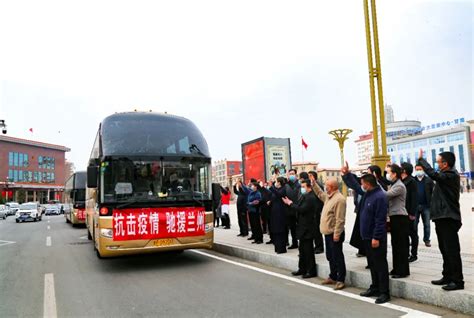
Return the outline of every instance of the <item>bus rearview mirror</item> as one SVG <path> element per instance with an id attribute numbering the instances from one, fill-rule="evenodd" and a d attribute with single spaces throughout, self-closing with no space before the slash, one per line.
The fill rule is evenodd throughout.
<path id="1" fill-rule="evenodd" d="M 97 188 L 98 171 L 98 167 L 96 166 L 88 166 L 87 171 L 87 187 L 90 188 Z"/>

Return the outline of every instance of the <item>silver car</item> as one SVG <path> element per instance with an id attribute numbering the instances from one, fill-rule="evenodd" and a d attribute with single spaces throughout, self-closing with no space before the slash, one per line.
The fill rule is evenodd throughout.
<path id="1" fill-rule="evenodd" d="M 5 220 L 8 214 L 8 211 L 5 205 L 0 205 L 0 219 L 4 219 Z"/>

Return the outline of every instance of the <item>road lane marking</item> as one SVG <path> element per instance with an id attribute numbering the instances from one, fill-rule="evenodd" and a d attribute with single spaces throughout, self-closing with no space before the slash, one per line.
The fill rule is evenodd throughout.
<path id="1" fill-rule="evenodd" d="M 48 236 L 46 238 L 46 246 L 49 247 L 52 245 L 51 238 L 52 237 Z"/>
<path id="2" fill-rule="evenodd" d="M 43 317 L 46 318 L 56 318 L 57 316 L 56 300 L 55 295 L 54 279 L 54 275 L 51 273 L 47 273 L 46 275 L 45 273 L 44 288 L 44 304 Z"/>
<path id="3" fill-rule="evenodd" d="M 0 246 L 2 246 L 16 243 L 17 242 L 10 241 L 6 241 L 0 240 Z"/>
<path id="4" fill-rule="evenodd" d="M 234 261 L 200 251 L 196 250 L 191 250 L 191 252 L 221 261 L 258 272 L 283 279 L 289 281 L 335 294 L 351 298 L 357 300 L 366 302 L 374 305 L 374 299 L 360 296 L 356 294 L 351 293 L 344 291 L 335 291 L 334 289 L 320 285 L 312 283 L 311 282 L 277 273 L 270 271 L 246 264 Z M 405 312 L 406 314 L 400 317 L 407 318 L 423 317 L 430 318 L 439 318 L 440 316 L 435 315 L 427 313 L 417 310 L 390 303 L 386 303 L 377 306 L 382 306 L 390 309 L 398 311 Z"/>
<path id="5" fill-rule="evenodd" d="M 87 235 L 85 235 L 80 237 L 79 238 L 79 239 L 83 239 L 84 240 L 88 239 Z"/>
<path id="6" fill-rule="evenodd" d="M 50 226 L 48 224 L 47 229 L 50 230 Z"/>

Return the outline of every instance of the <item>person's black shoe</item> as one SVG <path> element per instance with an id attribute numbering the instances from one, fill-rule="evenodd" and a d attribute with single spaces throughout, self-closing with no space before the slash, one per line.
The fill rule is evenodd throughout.
<path id="1" fill-rule="evenodd" d="M 397 274 L 393 271 L 395 270 L 391 270 L 389 273 L 389 275 L 395 275 Z"/>
<path id="2" fill-rule="evenodd" d="M 252 243 L 259 244 L 263 244 L 263 241 L 259 240 Z"/>
<path id="3" fill-rule="evenodd" d="M 395 274 L 390 277 L 393 279 L 399 279 L 408 277 L 410 275 L 399 275 Z"/>
<path id="4" fill-rule="evenodd" d="M 382 294 L 376 299 L 375 303 L 378 304 L 382 304 L 390 301 L 391 300 L 390 295 L 386 294 Z"/>
<path id="5" fill-rule="evenodd" d="M 305 279 L 312 278 L 318 276 L 314 273 L 307 273 L 303 275 L 302 278 Z"/>
<path id="6" fill-rule="evenodd" d="M 414 262 L 418 260 L 417 256 L 410 256 L 408 260 L 410 263 Z"/>
<path id="7" fill-rule="evenodd" d="M 264 231 L 261 233 L 266 234 L 267 234 L 267 231 Z"/>
<path id="8" fill-rule="evenodd" d="M 254 237 L 252 236 L 247 239 L 248 240 L 254 240 Z"/>
<path id="9" fill-rule="evenodd" d="M 442 287 L 442 289 L 446 291 L 463 290 L 464 288 L 464 284 L 457 284 L 453 282 L 451 282 L 445 286 Z"/>
<path id="10" fill-rule="evenodd" d="M 368 265 L 364 268 L 366 269 L 370 269 L 370 266 Z"/>
<path id="11" fill-rule="evenodd" d="M 315 252 L 315 254 L 323 254 L 324 252 L 324 250 L 322 249 L 316 249 Z"/>
<path id="12" fill-rule="evenodd" d="M 238 234 L 237 237 L 242 237 L 243 235 L 242 234 Z"/>
<path id="13" fill-rule="evenodd" d="M 444 278 L 438 279 L 440 280 L 435 280 L 431 281 L 431 284 L 436 285 L 447 285 L 452 282 L 448 279 L 443 277 Z"/>
<path id="14" fill-rule="evenodd" d="M 289 249 L 297 249 L 298 247 L 298 245 L 293 245 L 289 247 L 287 248 Z"/>
<path id="15" fill-rule="evenodd" d="M 228 226 L 224 227 L 224 229 L 231 229 L 229 228 L 231 227 Z"/>
<path id="16" fill-rule="evenodd" d="M 282 251 L 284 252 L 276 252 L 276 254 L 283 254 L 288 252 L 286 251 Z"/>
<path id="17" fill-rule="evenodd" d="M 379 291 L 372 289 L 369 288 L 369 289 L 364 292 L 360 293 L 360 296 L 365 297 L 379 297 L 380 295 Z"/>
<path id="18" fill-rule="evenodd" d="M 299 276 L 305 274 L 300 270 L 298 270 L 291 273 L 293 276 Z"/>
<path id="19" fill-rule="evenodd" d="M 274 243 L 273 242 L 272 240 L 271 240 L 265 243 L 269 245 Z"/>

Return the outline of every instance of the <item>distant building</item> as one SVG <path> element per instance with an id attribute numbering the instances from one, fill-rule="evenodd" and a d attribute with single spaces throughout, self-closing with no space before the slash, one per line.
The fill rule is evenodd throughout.
<path id="1" fill-rule="evenodd" d="M 394 113 L 393 109 L 391 105 L 385 104 L 384 110 L 385 118 L 385 123 L 391 123 L 395 121 L 394 117 Z"/>
<path id="2" fill-rule="evenodd" d="M 69 148 L 63 146 L 29 140 L 0 135 L 0 184 L 1 194 L 4 199 L 11 201 L 37 201 L 44 203 L 50 200 L 62 200 L 62 194 L 64 190 L 65 178 L 66 171 L 65 164 L 65 152 L 70 152 Z"/>
<path id="3" fill-rule="evenodd" d="M 212 173 L 212 182 L 221 184 L 223 187 L 227 186 L 231 187 L 232 176 L 235 175 L 242 174 L 242 161 L 235 161 L 221 160 L 213 162 Z"/>
<path id="4" fill-rule="evenodd" d="M 464 179 L 463 182 L 467 179 L 473 179 L 474 174 L 473 170 L 474 154 L 472 147 L 474 120 L 466 121 L 463 117 L 449 121 L 427 125 L 423 125 L 418 121 L 400 121 L 387 124 L 387 152 L 390 157 L 392 162 L 399 164 L 403 162 L 415 163 L 420 149 L 425 151 L 424 155 L 430 164 L 436 167 L 436 155 L 443 151 L 452 151 L 456 156 L 456 168 L 461 174 Z M 374 151 L 372 133 L 359 136 L 359 139 L 355 141 L 357 148 L 358 165 L 362 166 L 370 164 Z"/>
<path id="5" fill-rule="evenodd" d="M 306 162 L 302 163 L 300 162 L 296 162 L 292 164 L 292 168 L 297 170 L 298 173 L 302 172 L 317 171 L 319 163 L 320 162 Z"/>

